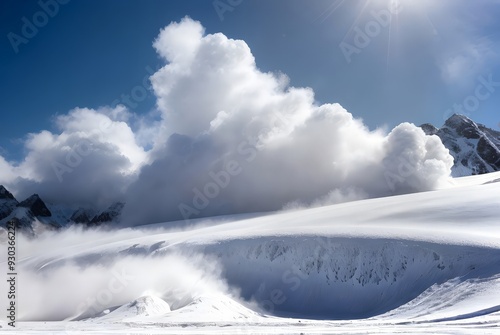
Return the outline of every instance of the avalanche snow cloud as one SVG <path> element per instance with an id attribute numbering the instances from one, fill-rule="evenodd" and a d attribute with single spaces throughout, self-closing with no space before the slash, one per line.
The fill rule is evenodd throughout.
<path id="1" fill-rule="evenodd" d="M 211 292 L 222 292 L 231 296 L 229 288 L 221 278 L 220 267 L 213 257 L 185 251 L 169 250 L 165 252 L 157 252 L 155 256 L 151 256 L 163 243 L 158 243 L 145 249 L 137 248 L 137 244 L 118 252 L 111 253 L 91 252 L 81 255 L 76 254 L 68 260 L 57 256 L 45 262 L 32 262 L 28 259 L 26 267 L 22 266 L 23 276 L 19 278 L 19 285 L 24 290 L 19 296 L 19 304 L 23 306 L 18 315 L 20 320 L 65 320 L 94 317 L 106 309 L 122 305 L 142 296 L 160 296 L 166 299 L 172 308 L 179 308 L 191 302 L 195 297 Z M 24 252 L 30 255 L 53 249 L 54 237 L 58 240 L 59 246 L 70 247 L 76 245 L 81 245 L 82 241 L 104 241 L 118 236 L 124 240 L 133 237 L 146 236 L 138 231 L 123 230 L 116 232 L 89 231 L 84 232 L 80 229 L 69 229 L 60 234 L 47 234 L 33 240 L 20 235 L 20 242 L 25 248 Z"/>
<path id="2" fill-rule="evenodd" d="M 7 162 L 0 156 L 0 181 L 21 197 L 37 192 L 49 201 L 103 206 L 114 200 L 126 200 L 123 217 L 128 225 L 224 214 L 276 210 L 287 206 L 324 204 L 356 199 L 428 190 L 438 187 L 450 174 L 452 158 L 437 137 L 425 135 L 421 129 L 407 123 L 399 125 L 388 134 L 381 130 L 372 131 L 338 104 L 317 104 L 312 88 L 290 87 L 286 75 L 279 73 L 265 73 L 259 70 L 249 47 L 244 41 L 230 39 L 221 33 L 207 34 L 200 23 L 187 17 L 162 29 L 153 46 L 166 64 L 151 76 L 152 89 L 157 98 L 157 119 L 133 114 L 123 106 L 93 109 L 77 108 L 55 118 L 60 133 L 45 131 L 28 135 L 25 145 L 27 152 L 25 159 L 18 163 Z"/>

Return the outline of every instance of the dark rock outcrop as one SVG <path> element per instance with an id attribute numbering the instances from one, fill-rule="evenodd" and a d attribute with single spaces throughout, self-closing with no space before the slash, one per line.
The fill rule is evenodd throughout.
<path id="1" fill-rule="evenodd" d="M 109 208 L 97 215 L 90 221 L 89 225 L 93 226 L 111 222 L 116 221 L 118 221 L 121 215 L 122 210 L 125 205 L 123 202 L 117 202 L 113 204 L 109 207 Z"/>
<path id="2" fill-rule="evenodd" d="M 94 216 L 94 211 L 89 209 L 80 208 L 74 212 L 70 218 L 70 222 L 78 223 L 79 224 L 87 224 L 91 222 L 91 220 Z"/>
<path id="3" fill-rule="evenodd" d="M 34 216 L 47 217 L 53 216 L 52 215 L 50 211 L 45 204 L 41 199 L 38 194 L 35 194 L 18 204 L 18 207 L 24 207 L 29 209 Z"/>
<path id="4" fill-rule="evenodd" d="M 10 215 L 18 205 L 18 202 L 12 194 L 2 185 L 0 185 L 0 220 L 2 220 Z"/>
<path id="5" fill-rule="evenodd" d="M 439 130 L 430 124 L 425 124 L 421 126 L 425 133 L 429 135 L 437 135 L 441 140 L 444 145 L 450 152 L 454 159 L 454 165 L 452 168 L 452 175 L 455 177 L 487 173 L 496 171 L 500 171 L 500 132 L 488 128 L 483 125 L 474 122 L 466 116 L 453 114 Z"/>

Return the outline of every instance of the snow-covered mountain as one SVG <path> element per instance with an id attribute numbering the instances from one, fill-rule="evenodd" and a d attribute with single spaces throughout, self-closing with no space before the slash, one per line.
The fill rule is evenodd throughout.
<path id="1" fill-rule="evenodd" d="M 113 222 L 118 222 L 120 218 L 123 209 L 125 205 L 125 203 L 121 202 L 115 202 L 105 210 L 100 213 L 99 213 L 92 218 L 87 224 L 91 226 L 101 225 L 101 224 Z"/>
<path id="2" fill-rule="evenodd" d="M 427 135 L 437 135 L 454 158 L 454 164 L 452 168 L 452 175 L 456 177 L 482 174 L 500 170 L 500 132 L 488 128 L 483 125 L 476 123 L 464 115 L 453 114 L 445 123 L 442 127 L 438 129 L 430 124 L 421 125 L 421 127 Z"/>
<path id="3" fill-rule="evenodd" d="M 56 229 L 62 227 L 58 217 L 53 216 L 51 212 L 38 194 L 34 194 L 21 202 L 18 202 L 12 194 L 1 185 L 0 186 L 0 227 L 4 227 L 8 221 L 13 222 L 18 229 L 31 235 L 35 235 L 44 231 Z"/>
<path id="4" fill-rule="evenodd" d="M 0 185 L 0 220 L 2 220 L 11 214 L 17 206 L 18 202 L 14 197 L 4 186 Z"/>
<path id="5" fill-rule="evenodd" d="M 30 235 L 36 235 L 46 230 L 51 230 L 58 229 L 73 224 L 82 224 L 88 226 L 95 226 L 115 222 L 119 220 L 124 203 L 120 202 L 116 202 L 104 211 L 98 212 L 92 209 L 86 209 L 82 208 L 74 209 L 70 207 L 58 204 L 46 204 L 37 193 L 20 202 L 2 185 L 0 185 L 0 227 L 5 227 L 8 221 L 13 221 L 18 229 Z"/>

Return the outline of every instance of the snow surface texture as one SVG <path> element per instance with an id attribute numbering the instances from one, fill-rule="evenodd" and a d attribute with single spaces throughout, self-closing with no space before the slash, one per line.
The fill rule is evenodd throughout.
<path id="1" fill-rule="evenodd" d="M 494 334 L 500 332 L 500 211 L 499 184 L 500 172 L 485 175 L 456 179 L 442 190 L 408 195 L 359 201 L 312 209 L 284 212 L 253 217 L 230 217 L 199 221 L 197 227 L 181 231 L 168 231 L 166 223 L 111 232 L 70 229 L 62 233 L 48 232 L 33 241 L 19 237 L 18 323 L 16 330 L 28 333 L 46 332 L 64 334 L 81 334 L 93 331 L 100 333 L 243 334 L 268 333 L 274 334 L 305 333 L 390 333 L 399 332 L 468 333 L 473 332 Z M 3 319 L 0 332 L 12 332 Z"/>

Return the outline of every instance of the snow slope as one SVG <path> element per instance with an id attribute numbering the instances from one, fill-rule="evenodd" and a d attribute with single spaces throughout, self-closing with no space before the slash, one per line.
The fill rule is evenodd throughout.
<path id="1" fill-rule="evenodd" d="M 305 210 L 267 214 L 251 218 L 199 220 L 196 227 L 181 231 L 168 230 L 168 224 L 158 224 L 135 230 L 127 229 L 116 232 L 86 232 L 70 231 L 60 234 L 53 233 L 24 244 L 19 250 L 18 266 L 25 271 L 25 280 L 19 282 L 19 321 L 17 329 L 27 333 L 41 331 L 72 334 L 81 332 L 116 333 L 213 333 L 235 334 L 272 333 L 423 333 L 500 333 L 500 189 L 500 172 L 454 180 L 447 188 L 438 191 L 367 200 Z M 114 277 L 109 274 L 120 270 L 124 265 L 129 278 L 123 286 L 110 284 Z M 76 310 L 75 305 L 93 295 L 98 298 Z M 5 332 L 12 331 L 0 324 Z"/>

